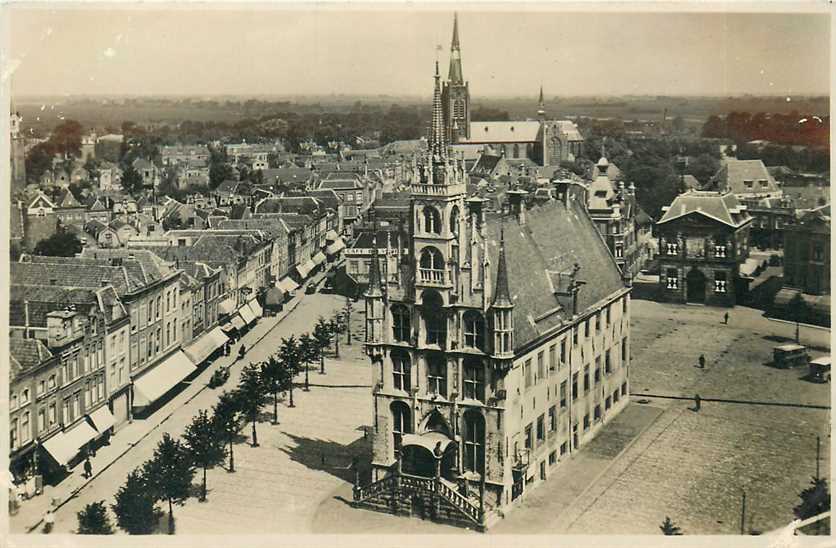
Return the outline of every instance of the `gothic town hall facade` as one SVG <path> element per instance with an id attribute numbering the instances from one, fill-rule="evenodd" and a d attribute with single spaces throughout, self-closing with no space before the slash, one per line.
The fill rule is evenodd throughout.
<path id="1" fill-rule="evenodd" d="M 582 189 L 569 184 L 557 189 L 557 199 L 530 205 L 524 190 L 510 190 L 503 212 L 486 212 L 479 197 L 467 197 L 464 161 L 453 154 L 445 129 L 441 87 L 436 66 L 432 122 L 427 150 L 413 164 L 408 241 L 373 256 L 365 302 L 365 345 L 372 364 L 374 416 L 371 484 L 355 484 L 354 504 L 400 515 L 416 515 L 484 530 L 600 431 L 627 404 L 629 391 L 629 292 L 614 259 L 585 210 Z"/>

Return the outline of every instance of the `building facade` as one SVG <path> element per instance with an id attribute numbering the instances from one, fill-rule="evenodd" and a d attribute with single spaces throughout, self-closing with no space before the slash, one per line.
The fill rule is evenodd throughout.
<path id="1" fill-rule="evenodd" d="M 748 257 L 751 217 L 745 207 L 740 204 L 733 194 L 708 191 L 689 191 L 676 197 L 671 205 L 663 208 L 663 216 L 654 227 L 659 242 L 658 257 L 660 265 L 660 287 L 661 297 L 664 301 L 682 303 L 701 303 L 718 306 L 733 306 L 746 290 L 745 284 L 740 277 L 740 266 Z"/>

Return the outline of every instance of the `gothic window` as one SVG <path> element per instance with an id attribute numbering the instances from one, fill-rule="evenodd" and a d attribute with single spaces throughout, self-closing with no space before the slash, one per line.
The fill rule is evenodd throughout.
<path id="1" fill-rule="evenodd" d="M 478 311 L 471 310 L 464 313 L 464 344 L 468 347 L 484 350 L 484 338 L 485 324 L 482 316 Z"/>
<path id="2" fill-rule="evenodd" d="M 495 335 L 494 346 L 496 353 L 506 353 L 512 351 L 511 330 L 511 314 L 509 310 L 496 310 L 494 317 L 494 331 Z"/>
<path id="3" fill-rule="evenodd" d="M 455 235 L 458 235 L 459 231 L 459 210 L 457 206 L 454 206 L 451 211 L 450 220 L 450 232 Z"/>
<path id="4" fill-rule="evenodd" d="M 480 474 L 484 474 L 484 452 L 485 422 L 483 417 L 478 413 L 473 411 L 465 412 L 464 419 L 464 466 L 465 470 L 475 472 Z"/>
<path id="5" fill-rule="evenodd" d="M 411 387 L 411 367 L 409 355 L 404 352 L 393 351 L 391 356 L 393 367 L 393 383 L 395 389 L 409 392 Z"/>
<path id="6" fill-rule="evenodd" d="M 446 360 L 441 356 L 434 356 L 428 359 L 427 370 L 427 387 L 428 393 L 446 397 Z"/>
<path id="7" fill-rule="evenodd" d="M 432 291 L 425 293 L 423 300 L 423 315 L 427 331 L 426 340 L 427 344 L 436 344 L 442 347 L 446 346 L 447 319 L 443 309 L 441 297 L 437 292 Z"/>
<path id="8" fill-rule="evenodd" d="M 473 358 L 466 358 L 464 365 L 464 397 L 467 399 L 472 399 L 480 401 L 484 401 L 485 394 L 484 390 L 483 367 L 481 361 Z"/>
<path id="9" fill-rule="evenodd" d="M 411 433 L 411 428 L 410 411 L 407 405 L 402 402 L 396 401 L 391 404 L 390 408 L 393 422 L 392 427 L 395 455 L 399 455 L 402 445 L 402 439 L 404 434 Z"/>
<path id="10" fill-rule="evenodd" d="M 453 110 L 455 119 L 461 119 L 465 118 L 465 102 L 461 99 L 457 99 L 454 103 Z"/>
<path id="11" fill-rule="evenodd" d="M 391 310 L 393 322 L 393 337 L 395 341 L 399 341 L 408 342 L 410 338 L 410 315 L 409 311 L 405 306 L 396 304 L 392 306 Z"/>
<path id="12" fill-rule="evenodd" d="M 437 234 L 441 234 L 441 219 L 438 210 L 431 206 L 425 206 L 423 210 L 424 224 L 424 231 L 428 233 Z"/>
<path id="13" fill-rule="evenodd" d="M 431 247 L 422 250 L 420 260 L 420 272 L 422 281 L 427 282 L 443 283 L 444 279 L 444 271 L 445 267 L 443 257 L 440 251 Z"/>

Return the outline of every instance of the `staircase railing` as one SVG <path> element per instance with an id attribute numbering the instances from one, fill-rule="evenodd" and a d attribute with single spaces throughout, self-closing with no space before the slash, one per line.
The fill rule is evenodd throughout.
<path id="1" fill-rule="evenodd" d="M 356 486 L 353 491 L 353 498 L 354 502 L 361 502 L 384 491 L 392 490 L 395 479 L 395 475 L 388 475 L 380 479 L 365 486 Z"/>

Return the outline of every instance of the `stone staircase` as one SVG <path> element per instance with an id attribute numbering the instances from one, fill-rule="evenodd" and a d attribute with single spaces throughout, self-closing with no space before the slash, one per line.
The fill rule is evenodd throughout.
<path id="1" fill-rule="evenodd" d="M 353 493 L 353 506 L 404 516 L 417 516 L 439 522 L 484 531 L 486 513 L 478 504 L 463 496 L 443 479 L 420 477 L 395 471 L 379 480 L 364 486 L 355 486 Z"/>

